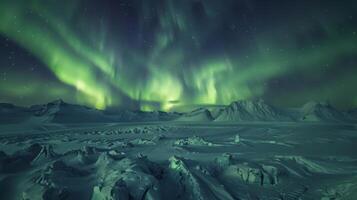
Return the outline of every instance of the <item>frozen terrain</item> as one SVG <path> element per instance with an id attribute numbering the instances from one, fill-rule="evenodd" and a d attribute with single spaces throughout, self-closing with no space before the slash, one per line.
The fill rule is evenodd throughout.
<path id="1" fill-rule="evenodd" d="M 274 199 L 278 200 L 319 199 L 324 200 L 357 199 L 357 125 L 352 122 L 340 121 L 345 115 L 324 104 L 312 103 L 308 104 L 303 111 L 284 111 L 258 102 L 233 104 L 219 111 L 220 121 L 204 108 L 185 114 L 170 114 L 160 113 L 140 114 L 136 113 L 134 117 L 142 115 L 156 119 L 160 116 L 174 118 L 174 120 L 145 122 L 112 122 L 92 121 L 97 117 L 104 119 L 107 115 L 78 107 L 69 109 L 62 101 L 45 106 L 31 107 L 37 112 L 36 117 L 26 109 L 2 104 L 2 114 L 6 112 L 12 117 L 7 118 L 2 115 L 3 121 L 0 126 L 0 199 L 89 199 L 93 200 L 120 199 L 149 200 L 202 199 Z M 74 113 L 90 112 L 94 115 L 86 114 L 89 122 L 69 123 L 70 115 L 65 112 Z M 300 119 L 301 113 L 305 116 L 304 120 Z M 62 122 L 60 117 L 67 119 Z"/>

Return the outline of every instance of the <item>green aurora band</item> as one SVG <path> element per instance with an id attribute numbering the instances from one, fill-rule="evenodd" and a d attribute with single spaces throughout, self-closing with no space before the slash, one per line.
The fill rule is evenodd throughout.
<path id="1" fill-rule="evenodd" d="M 292 13 L 287 19 L 274 19 L 277 24 L 250 26 L 236 21 L 230 9 L 235 1 L 228 1 L 220 4 L 216 1 L 202 1 L 194 12 L 190 9 L 194 1 L 132 1 L 138 11 L 135 23 L 135 34 L 142 41 L 138 44 L 130 43 L 130 37 L 135 37 L 127 34 L 130 28 L 118 23 L 112 33 L 109 27 L 114 25 L 100 8 L 95 15 L 97 21 L 78 14 L 86 1 L 0 0 L 0 34 L 23 48 L 38 60 L 59 80 L 48 86 L 41 83 L 48 81 L 35 76 L 28 76 L 32 83 L 24 88 L 26 82 L 20 78 L 21 72 L 14 72 L 6 83 L 1 83 L 2 100 L 7 100 L 19 95 L 30 98 L 25 104 L 40 101 L 42 96 L 38 91 L 48 91 L 47 98 L 61 98 L 102 109 L 110 107 L 119 107 L 146 110 L 173 110 L 198 105 L 230 104 L 231 101 L 264 97 L 277 104 L 297 105 L 309 100 L 328 100 L 338 105 L 349 106 L 357 106 L 357 95 L 354 88 L 357 82 L 353 74 L 357 73 L 356 66 L 351 66 L 341 74 L 327 75 L 321 74 L 322 70 L 334 71 L 337 65 L 343 64 L 344 57 L 357 57 L 357 42 L 356 27 L 348 20 L 349 16 L 341 17 L 336 13 L 324 14 L 322 10 L 306 10 L 306 13 L 314 13 L 316 20 L 312 23 L 310 18 Z M 267 83 L 276 80 L 285 79 L 281 77 L 295 77 L 295 84 L 291 88 L 273 89 Z M 317 26 L 323 33 L 323 39 L 308 38 L 309 34 Z M 297 39 L 302 35 L 307 35 L 307 41 L 300 47 Z M 356 6 L 351 6 L 345 13 L 356 11 Z M 309 85 L 313 80 L 322 80 L 317 83 Z M 350 95 L 347 99 L 340 96 L 346 94 Z M 156 23 L 153 27 L 152 17 Z"/>

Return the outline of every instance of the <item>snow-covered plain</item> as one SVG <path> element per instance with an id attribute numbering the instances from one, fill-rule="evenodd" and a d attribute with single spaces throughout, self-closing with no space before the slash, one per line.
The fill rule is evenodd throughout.
<path id="1" fill-rule="evenodd" d="M 133 200 L 218 199 L 224 200 L 237 199 L 276 199 L 282 200 L 315 199 L 328 200 L 357 199 L 357 127 L 353 113 L 342 113 L 327 104 L 313 103 L 306 104 L 302 109 L 282 110 L 268 105 L 263 102 L 236 102 L 219 110 L 199 109 L 187 114 L 154 112 L 149 113 L 135 112 L 120 112 L 120 114 L 110 114 L 57 101 L 44 105 L 22 108 L 7 104 L 0 104 L 0 199 L 84 199 L 99 200 L 114 199 Z"/>
<path id="2" fill-rule="evenodd" d="M 0 140 L 0 199 L 355 199 L 357 195 L 357 127 L 351 124 L 305 123 L 276 122 L 248 123 L 199 122 L 195 123 L 181 122 L 154 122 L 150 123 L 120 123 L 74 124 L 32 129 L 22 129 L 2 125 Z"/>

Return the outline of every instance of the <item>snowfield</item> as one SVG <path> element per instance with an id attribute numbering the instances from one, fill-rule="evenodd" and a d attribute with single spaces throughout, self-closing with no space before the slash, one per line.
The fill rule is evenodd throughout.
<path id="1" fill-rule="evenodd" d="M 33 200 L 40 199 L 50 200 L 54 199 L 125 200 L 195 200 L 214 199 L 229 200 L 233 199 L 246 200 L 266 199 L 285 200 L 315 199 L 328 200 L 357 200 L 357 117 L 354 111 L 339 111 L 327 103 L 310 102 L 299 108 L 278 108 L 268 104 L 262 100 L 252 101 L 238 101 L 226 106 L 210 108 L 202 108 L 186 113 L 177 113 L 130 111 L 102 111 L 58 101 L 27 107 L 20 107 L 10 104 L 0 104 L 0 199 L 10 200 L 15 199 Z"/>
<path id="2" fill-rule="evenodd" d="M 357 199 L 357 126 L 353 124 L 316 122 L 206 122 L 166 121 L 168 122 L 110 123 L 46 124 L 31 126 L 24 124 L 0 124 L 0 199 L 90 199 L 94 200 L 117 199 L 123 200 L 130 199 L 164 200 L 187 199 L 197 200 L 204 199 L 277 199 L 284 200 L 313 199 Z M 224 116 L 232 116 L 228 111 Z"/>

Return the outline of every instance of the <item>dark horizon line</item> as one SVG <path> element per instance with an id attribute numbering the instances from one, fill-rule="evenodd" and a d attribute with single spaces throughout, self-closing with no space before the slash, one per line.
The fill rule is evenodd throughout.
<path id="1" fill-rule="evenodd" d="M 279 106 L 271 103 L 261 98 L 256 98 L 258 99 L 242 100 L 236 100 L 226 105 L 222 104 L 188 104 L 180 106 L 177 106 L 177 108 L 187 107 L 192 108 L 184 112 L 188 112 L 196 110 L 202 108 L 225 107 L 230 106 L 232 103 L 237 102 L 243 101 L 254 102 L 262 100 L 267 104 L 278 108 L 295 109 L 301 108 L 305 106 L 306 104 L 311 103 L 321 104 L 325 104 L 334 108 L 340 111 L 349 111 L 357 109 L 357 107 L 350 107 L 346 109 L 341 109 L 332 104 L 328 101 L 319 101 L 313 100 L 307 101 L 299 106 Z M 52 100 L 45 103 L 34 104 L 26 105 L 22 105 L 9 102 L 0 102 L 0 106 L 2 104 L 8 104 L 16 107 L 25 108 L 30 108 L 33 106 L 39 106 L 48 104 L 53 103 L 57 101 L 60 101 L 66 104 L 67 104 L 84 107 L 95 110 L 104 111 L 112 111 L 116 110 L 120 111 L 128 111 L 155 112 L 160 112 L 173 113 L 175 112 L 182 113 L 182 111 L 176 111 L 175 109 L 167 111 L 159 110 L 146 111 L 138 109 L 125 109 L 119 106 L 116 106 L 108 107 L 104 109 L 100 109 L 83 104 L 75 103 L 71 103 L 66 101 L 61 98 L 60 98 Z"/>

